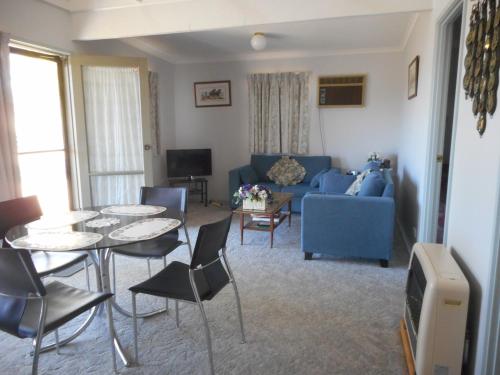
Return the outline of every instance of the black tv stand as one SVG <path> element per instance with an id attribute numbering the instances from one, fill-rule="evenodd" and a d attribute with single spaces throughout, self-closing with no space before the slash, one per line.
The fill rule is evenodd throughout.
<path id="1" fill-rule="evenodd" d="M 200 194 L 201 198 L 200 202 L 204 204 L 206 208 L 208 204 L 208 182 L 206 178 L 200 177 L 189 176 L 182 178 L 172 178 L 168 179 L 169 185 L 173 187 L 180 185 L 187 185 L 190 194 Z"/>

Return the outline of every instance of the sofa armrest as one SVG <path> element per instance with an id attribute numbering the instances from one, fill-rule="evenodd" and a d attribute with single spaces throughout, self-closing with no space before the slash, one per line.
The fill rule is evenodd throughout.
<path id="1" fill-rule="evenodd" d="M 229 199 L 229 205 L 231 208 L 235 208 L 235 206 L 233 203 L 233 194 L 238 190 L 242 183 L 240 176 L 240 169 L 244 167 L 244 166 L 230 170 L 229 173 L 228 189 Z"/>
<path id="2" fill-rule="evenodd" d="M 321 252 L 329 254 L 345 255 L 381 259 L 390 259 L 392 248 L 394 225 L 395 206 L 393 198 L 383 197 L 356 197 L 344 195 L 326 194 L 308 194 L 302 199 L 302 251 L 307 252 Z"/>

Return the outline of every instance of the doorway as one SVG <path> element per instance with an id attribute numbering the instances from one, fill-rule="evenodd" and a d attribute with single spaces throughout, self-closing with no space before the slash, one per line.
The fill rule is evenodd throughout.
<path id="1" fill-rule="evenodd" d="M 36 195 L 44 214 L 68 211 L 71 207 L 71 178 L 68 154 L 68 146 L 66 132 L 66 121 L 64 101 L 64 85 L 63 62 L 62 57 L 12 47 L 10 51 L 10 71 L 14 110 L 15 125 L 22 196 Z"/>
<path id="2" fill-rule="evenodd" d="M 79 178 L 81 189 L 81 207 L 117 204 L 134 204 L 139 203 L 140 186 L 152 186 L 153 176 L 152 168 L 151 125 L 149 119 L 148 63 L 146 59 L 108 56 L 88 56 L 80 55 L 70 57 L 71 76 L 73 85 L 75 116 L 75 126 L 78 154 Z"/>
<path id="3" fill-rule="evenodd" d="M 449 38 L 448 57 L 449 64 L 447 82 L 448 80 L 447 91 L 445 94 L 446 100 L 446 105 L 442 136 L 441 151 L 436 160 L 441 163 L 441 173 L 438 194 L 439 193 L 436 238 L 435 243 L 444 243 L 444 237 L 446 218 L 446 210 L 448 197 L 449 185 L 450 159 L 451 159 L 453 127 L 455 118 L 455 111 L 458 71 L 462 22 L 462 12 L 459 12 L 452 21 L 448 25 Z"/>

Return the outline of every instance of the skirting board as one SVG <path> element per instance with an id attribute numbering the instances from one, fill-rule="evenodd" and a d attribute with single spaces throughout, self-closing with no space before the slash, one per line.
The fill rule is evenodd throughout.
<path id="1" fill-rule="evenodd" d="M 403 318 L 400 322 L 400 332 L 404 353 L 406 362 L 408 370 L 408 375 L 415 375 L 415 367 L 408 337 L 408 334 L 406 324 Z"/>

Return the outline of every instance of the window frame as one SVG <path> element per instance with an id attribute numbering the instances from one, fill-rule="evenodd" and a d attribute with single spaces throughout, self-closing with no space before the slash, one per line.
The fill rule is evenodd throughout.
<path id="1" fill-rule="evenodd" d="M 17 152 L 17 155 L 38 154 L 61 151 L 64 152 L 66 178 L 68 186 L 68 206 L 71 211 L 75 208 L 74 201 L 74 194 L 75 194 L 73 182 L 72 163 L 70 152 L 71 151 L 69 139 L 69 116 L 67 104 L 66 90 L 67 84 L 65 70 L 66 60 L 65 56 L 49 53 L 36 51 L 34 50 L 11 45 L 9 49 L 10 54 L 16 54 L 29 57 L 42 59 L 51 61 L 57 64 L 59 91 L 61 117 L 64 149 L 56 149 L 22 152 Z"/>

